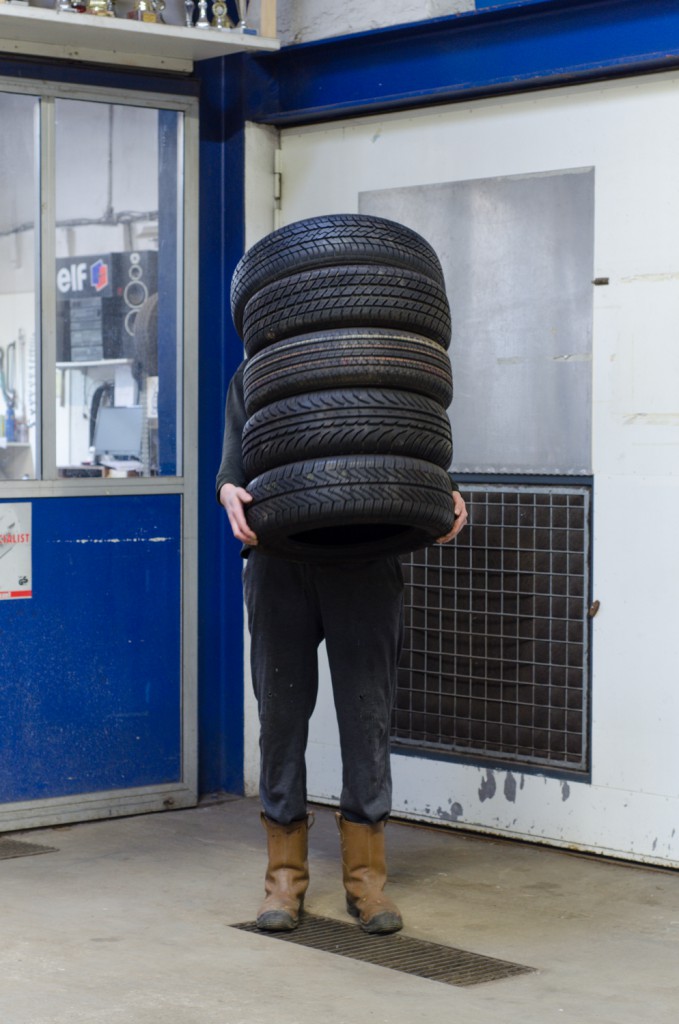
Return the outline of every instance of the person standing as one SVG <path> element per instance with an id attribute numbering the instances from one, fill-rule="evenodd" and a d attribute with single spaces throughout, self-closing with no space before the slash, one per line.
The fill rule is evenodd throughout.
<path id="1" fill-rule="evenodd" d="M 217 501 L 225 508 L 234 537 L 244 545 L 244 592 L 251 638 L 251 669 L 260 722 L 260 797 L 268 850 L 264 900 L 257 914 L 257 927 L 270 932 L 296 928 L 309 882 L 308 831 L 313 821 L 307 810 L 305 755 L 309 721 L 314 710 L 318 686 L 318 645 L 325 639 L 339 729 L 342 764 L 342 785 L 337 822 L 339 828 L 347 909 L 366 932 L 388 934 L 402 928 L 402 914 L 383 890 L 387 880 L 384 827 L 391 810 L 390 726 L 403 633 L 403 575 L 397 556 L 324 564 L 286 560 L 258 549 L 258 537 L 247 524 L 246 509 L 252 499 L 246 490 L 241 445 L 245 414 L 242 362 L 229 384 L 221 465 L 216 480 Z M 467 521 L 467 509 L 456 485 L 452 480 L 454 518 L 448 533 L 436 542 L 444 544 L 456 537 Z"/>

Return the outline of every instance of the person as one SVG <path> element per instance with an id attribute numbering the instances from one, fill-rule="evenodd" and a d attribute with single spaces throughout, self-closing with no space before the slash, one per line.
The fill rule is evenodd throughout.
<path id="1" fill-rule="evenodd" d="M 309 722 L 316 702 L 318 683 L 317 647 L 325 639 L 340 737 L 342 786 L 337 817 L 347 909 L 368 933 L 391 933 L 403 927 L 400 911 L 383 890 L 387 880 L 384 827 L 391 810 L 390 726 L 403 628 L 403 577 L 399 559 L 395 556 L 332 564 L 292 561 L 258 550 L 258 538 L 247 523 L 246 510 L 252 499 L 247 490 L 240 441 L 245 421 L 242 362 L 230 383 L 227 396 L 222 459 L 216 482 L 217 500 L 225 508 L 234 537 L 244 545 L 244 593 L 251 639 L 251 669 L 260 722 L 260 797 L 268 851 L 264 899 L 257 916 L 257 927 L 270 932 L 296 928 L 309 882 L 308 831 L 314 818 L 307 811 L 305 754 Z M 456 485 L 452 482 L 455 519 L 448 532 L 436 542 L 444 545 L 456 537 L 467 521 L 467 509 Z"/>

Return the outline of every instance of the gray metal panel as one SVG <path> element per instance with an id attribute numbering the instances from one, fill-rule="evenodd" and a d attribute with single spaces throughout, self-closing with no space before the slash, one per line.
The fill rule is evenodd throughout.
<path id="1" fill-rule="evenodd" d="M 360 193 L 359 211 L 390 218 L 415 228 L 431 242 L 442 261 L 453 320 L 452 364 L 455 377 L 455 398 L 450 412 L 455 443 L 454 467 L 457 472 L 582 474 L 591 472 L 591 378 L 594 169 L 581 169 L 381 190 Z"/>

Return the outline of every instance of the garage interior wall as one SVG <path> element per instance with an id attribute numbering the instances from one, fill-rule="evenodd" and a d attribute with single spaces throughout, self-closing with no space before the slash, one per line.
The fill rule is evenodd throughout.
<path id="1" fill-rule="evenodd" d="M 246 184 L 258 176 L 262 192 L 273 196 L 275 139 L 278 129 L 446 102 L 456 103 L 478 97 L 679 67 L 679 13 L 660 0 L 510 0 L 418 4 L 381 2 L 371 6 L 279 2 L 279 30 L 286 47 L 278 55 L 234 56 L 196 65 L 194 80 L 201 84 L 201 180 L 188 183 L 200 191 L 200 314 L 198 360 L 199 390 L 199 562 L 200 792 L 243 791 L 245 750 L 243 720 L 243 622 L 238 549 L 214 500 L 213 482 L 219 459 L 224 400 L 228 381 L 243 352 L 231 324 L 228 299 L 229 276 L 247 244 L 274 224 L 274 204 L 263 198 L 245 228 L 246 181 L 244 176 L 246 124 L 255 124 L 268 135 Z M 634 365 L 626 363 L 623 370 L 635 433 L 643 438 L 634 450 L 640 456 L 652 448 L 659 467 L 676 475 L 675 364 L 670 360 L 657 389 L 647 376 L 642 394 L 635 386 Z M 644 583 L 641 605 L 638 590 L 626 585 L 634 531 L 621 513 L 615 524 L 621 562 L 608 566 L 618 605 L 643 610 L 633 634 L 641 652 L 677 599 L 669 571 Z M 39 76 L 106 87 L 114 98 L 122 88 L 139 86 L 140 76 L 122 69 L 87 68 L 68 63 L 47 65 L 7 58 L 1 62 L 3 74 L 24 78 Z M 650 481 L 637 465 L 621 476 L 620 505 L 645 499 Z M 670 656 L 664 633 L 654 646 L 653 672 L 667 672 Z M 153 83 L 156 91 L 186 90 L 186 80 L 168 76 Z M 662 508 L 676 507 L 674 483 L 666 474 L 661 489 L 672 500 Z M 670 544 L 658 562 L 664 566 L 676 549 Z M 657 406 L 657 395 L 669 395 L 667 409 Z M 670 260 L 652 272 L 672 274 Z M 634 557 L 645 564 L 637 538 Z M 621 656 L 620 672 L 630 672 Z"/>
<path id="2" fill-rule="evenodd" d="M 302 69 L 307 70 L 304 61 L 308 60 L 316 76 L 311 87 L 305 92 L 303 86 L 296 87 L 303 76 L 300 72 L 300 62 L 296 62 L 297 77 L 295 82 L 291 82 L 283 70 L 277 98 L 269 97 L 270 106 L 252 104 L 246 113 L 246 117 L 250 113 L 250 120 L 265 126 L 266 140 L 259 139 L 256 144 L 259 154 L 258 172 L 259 182 L 262 188 L 262 203 L 266 204 L 266 181 L 267 177 L 272 192 L 273 184 L 273 159 L 272 154 L 275 147 L 274 133 L 271 129 L 278 125 L 285 126 L 306 123 L 313 123 L 318 127 L 310 129 L 311 134 L 321 132 L 332 127 L 323 123 L 329 118 L 335 118 L 346 112 L 354 115 L 362 111 L 362 105 L 379 104 L 377 74 L 356 86 L 354 94 L 342 104 L 338 94 L 340 88 L 336 65 L 330 66 L 331 55 L 338 55 L 340 45 L 345 55 L 352 51 L 348 41 L 336 41 L 325 44 L 300 47 L 297 51 L 302 62 Z M 650 482 L 641 472 L 637 478 L 636 471 L 630 470 L 634 459 L 630 462 L 628 458 L 635 450 L 639 452 L 634 442 L 630 447 L 631 435 L 623 431 L 614 438 L 607 428 L 603 433 L 599 432 L 595 444 L 595 455 L 599 460 L 595 464 L 595 470 L 603 471 L 607 459 L 612 458 L 614 463 L 627 460 L 627 468 L 616 481 L 616 498 L 607 499 L 608 512 L 600 502 L 598 516 L 610 515 L 611 501 L 613 509 L 622 502 L 630 487 L 650 486 Z M 634 579 L 636 589 L 642 588 L 646 598 L 643 609 L 643 630 L 647 630 L 653 622 L 652 628 L 657 644 L 665 648 L 667 654 L 669 626 L 668 617 L 669 609 L 677 607 L 676 588 L 671 578 L 654 578 L 652 584 L 647 585 L 644 568 L 634 569 L 635 575 Z M 623 540 L 618 532 L 609 532 L 607 519 L 599 518 L 597 522 L 602 523 L 598 538 L 595 530 L 595 542 L 599 542 L 605 537 L 605 547 L 599 547 L 595 552 L 595 565 L 594 594 L 598 599 L 602 596 L 598 586 L 608 580 L 608 587 L 614 574 L 619 571 L 617 557 L 609 553 L 615 550 L 622 544 L 626 551 L 626 570 L 628 575 L 634 566 L 640 564 L 640 555 L 637 549 L 641 541 L 632 537 Z M 626 713 L 621 709 L 611 719 L 599 718 L 597 725 L 608 746 L 616 746 L 622 739 L 620 714 L 626 716 L 628 721 L 636 715 L 636 675 L 623 670 L 623 662 L 632 667 L 629 661 L 630 647 L 625 652 L 619 651 L 613 659 L 616 664 L 621 663 L 620 669 L 614 669 L 610 677 L 606 671 L 605 686 L 618 686 L 624 685 L 628 693 Z M 666 454 L 672 452 L 675 460 L 670 459 L 666 466 L 669 470 L 669 475 L 663 470 L 655 482 L 661 489 L 661 494 L 666 493 L 666 498 L 656 505 L 658 523 L 664 522 L 661 535 L 664 539 L 664 549 L 670 558 L 674 558 L 674 548 L 667 533 L 667 516 L 676 497 L 676 483 L 673 478 L 676 473 L 676 433 L 672 428 L 673 418 L 677 413 L 672 413 L 666 424 L 671 429 L 663 434 L 670 447 L 665 450 Z M 628 844 L 627 855 L 652 860 L 655 855 L 658 862 L 667 862 L 675 858 L 671 836 L 650 835 L 648 828 L 653 828 L 647 820 L 644 825 L 645 835 L 640 847 L 633 849 L 636 841 Z M 656 690 L 655 702 L 649 700 L 645 702 L 644 709 L 643 728 L 639 728 L 636 735 L 626 736 L 625 742 L 637 742 L 637 753 L 642 760 L 650 755 L 657 728 L 660 728 L 660 719 L 657 713 L 658 691 Z M 672 672 L 672 653 L 667 656 L 663 654 L 653 655 L 654 677 L 660 689 L 660 699 L 663 703 L 663 707 L 667 707 L 668 688 Z M 424 72 L 420 66 L 424 58 L 425 47 L 413 47 L 406 53 L 406 33 L 402 33 L 397 40 L 404 42 L 404 50 L 398 50 L 395 33 L 390 38 L 394 45 L 394 51 L 406 61 L 410 70 L 417 66 L 421 75 L 425 77 L 431 72 L 431 64 Z M 665 762 L 667 784 L 658 798 L 656 794 L 648 794 L 652 799 L 657 801 L 657 808 L 667 807 L 671 796 L 672 785 L 670 780 L 673 773 L 670 760 Z M 250 231 L 253 223 L 248 216 L 247 225 L 249 245 L 258 236 L 260 231 L 265 232 L 271 222 L 263 213 L 261 206 L 257 206 L 258 223 Z M 646 392 L 650 402 L 654 406 L 668 395 L 665 384 L 658 378 L 655 385 L 651 383 L 641 389 Z M 600 373 L 603 367 L 604 381 L 613 365 L 613 377 L 621 371 L 621 360 L 627 364 L 628 359 L 621 356 L 611 356 L 610 366 L 606 366 L 606 361 L 601 362 L 601 357 L 595 360 L 596 373 Z M 252 742 L 247 738 L 246 745 L 246 777 L 254 786 L 256 755 Z M 479 778 L 476 787 L 483 803 L 483 796 L 487 795 L 498 782 L 486 778 L 485 772 L 479 772 Z M 611 651 L 616 650 L 616 637 L 620 629 L 627 630 L 618 614 L 615 621 L 607 620 L 607 629 L 611 631 L 612 643 Z M 483 52 L 478 58 L 477 77 L 475 81 L 475 93 L 483 74 L 491 76 L 490 66 L 481 67 L 489 54 Z M 564 794 L 568 795 L 572 790 L 572 785 L 557 783 L 555 794 L 556 800 L 565 802 Z M 422 769 L 422 773 L 435 779 L 439 773 L 435 761 L 430 761 L 427 767 Z M 621 777 L 631 771 L 634 761 L 620 759 Z M 613 585 L 614 603 L 626 602 L 625 593 Z M 597 398 L 594 403 L 599 425 L 606 422 L 601 418 L 602 406 L 601 399 Z M 626 823 L 624 814 L 620 823 L 621 845 L 625 846 Z M 668 354 L 670 370 L 670 379 L 674 381 L 676 377 L 675 359 Z M 602 611 L 601 616 L 595 626 L 595 632 L 603 633 L 606 628 Z M 583 90 L 578 101 L 586 106 L 590 99 L 587 88 Z M 571 802 L 569 809 L 571 819 L 577 819 L 580 813 L 582 823 L 582 815 Z M 643 658 L 645 651 L 643 647 L 635 646 L 634 651 L 635 659 Z M 511 131 L 504 137 L 507 153 L 511 153 Z M 314 100 L 323 96 L 323 109 L 314 108 L 311 92 Z M 621 528 L 622 522 L 613 512 L 612 521 L 617 531 Z M 419 83 L 417 75 L 407 83 L 415 92 Z M 639 634 L 639 619 L 637 615 L 631 635 Z M 358 49 L 371 44 L 365 38 L 361 41 L 355 40 Z M 328 75 L 324 76 L 321 67 L 325 59 L 329 66 Z M 599 812 L 593 811 L 591 815 L 589 811 L 584 817 L 590 816 L 590 823 L 597 818 Z M 459 86 L 459 100 L 467 98 L 463 86 Z M 558 38 L 558 29 L 554 28 L 551 40 L 556 45 Z M 286 187 L 286 179 L 289 170 L 284 159 L 284 190 Z M 608 5 L 580 5 L 591 10 L 597 6 L 601 9 Z M 616 202 L 612 194 L 607 194 L 606 203 Z M 351 123 L 347 121 L 345 129 L 347 135 L 351 133 Z M 250 185 L 251 176 L 249 172 L 247 189 L 254 190 L 255 185 Z M 655 70 L 654 60 L 643 70 Z M 324 212 L 328 206 L 322 206 L 310 212 Z M 452 92 L 456 92 L 457 84 L 451 80 L 450 87 Z M 629 806 L 628 812 L 631 816 L 639 811 Z M 411 100 L 407 104 L 412 111 L 417 104 Z M 623 42 L 619 37 L 613 45 L 622 47 Z M 594 697 L 594 710 L 597 711 L 597 695 L 595 690 Z M 634 5 L 626 4 L 626 9 L 629 15 Z M 347 80 L 349 76 L 348 66 L 342 69 L 342 75 L 346 72 Z M 597 266 L 596 273 L 605 274 L 605 270 Z M 636 419 L 637 427 L 648 420 Z M 402 96 L 397 100 L 401 105 L 407 102 Z M 627 39 L 628 53 L 632 48 L 632 42 Z M 505 39 L 508 53 L 511 49 L 511 43 Z M 545 8 L 550 7 L 556 10 L 557 4 L 541 6 Z M 633 783 L 632 789 L 639 792 L 639 786 Z M 668 278 L 668 290 L 666 294 L 669 298 L 671 290 Z M 646 433 L 640 438 L 643 445 L 643 437 L 650 438 L 650 434 Z M 388 86 L 394 87 L 395 74 Z M 525 59 L 524 70 L 532 60 Z M 616 452 L 622 444 L 621 454 L 617 457 Z M 511 778 L 506 792 L 511 793 Z M 559 55 L 555 54 L 553 60 L 555 66 Z M 662 814 L 656 815 L 655 820 L 662 820 Z M 663 844 L 663 854 L 656 856 L 660 849 Z M 561 167 L 572 166 L 566 162 L 559 165 Z M 289 67 L 292 78 L 292 55 Z M 341 137 L 341 130 L 338 125 L 337 135 Z M 636 4 L 636 13 L 640 11 L 640 5 Z M 601 301 L 605 303 L 605 297 L 601 292 Z M 605 450 L 605 458 L 602 462 L 601 455 Z M 412 775 L 412 761 L 408 770 Z M 287 58 L 286 52 L 282 56 L 284 62 Z M 251 202 L 247 202 L 248 209 L 252 208 Z M 667 495 L 673 496 L 668 504 Z M 320 169 L 319 173 L 322 177 L 325 171 Z M 547 780 L 543 779 L 541 784 L 547 785 Z M 517 69 L 522 58 L 518 57 Z M 314 151 L 312 147 L 305 156 Z M 623 373 L 632 372 L 631 367 Z M 335 74 L 335 80 L 331 84 L 331 79 Z M 671 269 L 666 268 L 664 272 L 669 273 Z M 666 321 L 665 332 L 670 321 Z M 600 60 L 603 64 L 603 50 Z M 653 372 L 648 368 L 651 378 Z M 604 550 L 608 553 L 604 559 Z M 491 805 L 485 805 L 489 811 Z M 599 396 L 604 393 L 599 389 Z M 597 311 L 597 319 L 601 316 Z M 589 162 L 584 161 L 584 167 Z M 500 788 L 505 783 L 500 782 Z M 449 795 L 453 798 L 452 790 Z M 617 26 L 610 26 L 613 30 Z M 669 58 L 665 66 L 669 65 Z M 470 792 L 474 790 L 472 784 Z M 454 70 L 451 65 L 452 75 Z M 650 379 L 644 375 L 646 380 Z M 603 440 L 603 450 L 601 446 Z"/>

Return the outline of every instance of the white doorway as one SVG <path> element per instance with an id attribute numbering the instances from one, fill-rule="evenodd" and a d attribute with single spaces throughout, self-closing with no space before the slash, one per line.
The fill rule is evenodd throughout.
<path id="1" fill-rule="evenodd" d="M 539 454 L 533 463 L 512 465 L 508 472 L 572 477 L 572 487 L 592 477 L 591 596 L 600 603 L 585 660 L 588 704 L 583 713 L 584 770 L 540 769 L 539 765 L 446 756 L 430 749 L 393 750 L 395 815 L 679 867 L 679 840 L 674 823 L 679 810 L 677 745 L 679 640 L 675 625 L 679 596 L 679 552 L 675 528 L 679 481 L 679 352 L 675 339 L 679 310 L 678 190 L 679 140 L 665 128 L 679 113 L 679 79 L 662 75 L 411 112 L 287 130 L 280 135 L 282 176 L 281 223 L 330 212 L 381 211 L 373 197 L 427 186 L 589 174 L 593 195 L 592 288 L 578 336 L 591 339 L 590 351 L 570 340 L 562 351 L 551 348 L 548 336 L 529 353 L 509 349 L 503 357 L 577 364 L 580 380 L 567 404 L 560 430 L 571 430 L 572 451 L 547 465 Z M 328 679 L 323 678 L 308 749 L 310 797 L 323 802 L 335 803 L 341 782 L 338 741 Z M 452 418 L 465 472 L 485 457 L 463 441 L 464 432 L 475 430 L 471 416 L 458 423 Z M 517 303 L 529 306 L 539 300 L 526 283 Z M 538 414 L 509 402 L 506 417 Z M 499 212 L 480 210 L 476 224 Z M 495 337 L 508 337 L 497 323 Z"/>

